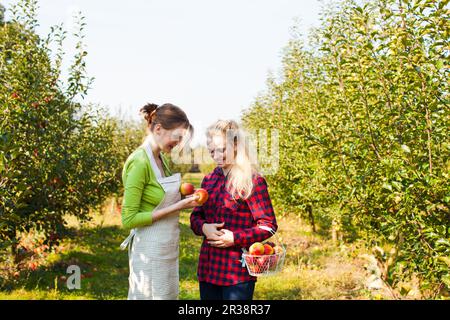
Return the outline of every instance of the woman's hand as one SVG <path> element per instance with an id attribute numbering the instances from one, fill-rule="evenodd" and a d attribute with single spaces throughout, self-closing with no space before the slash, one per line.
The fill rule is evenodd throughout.
<path id="1" fill-rule="evenodd" d="M 152 214 L 152 221 L 154 222 L 164 218 L 166 216 L 173 213 L 174 212 L 186 209 L 191 209 L 197 206 L 199 206 L 199 203 L 195 200 L 198 200 L 199 196 L 197 195 L 195 196 L 189 196 L 167 207 L 153 211 Z"/>
<path id="2" fill-rule="evenodd" d="M 207 242 L 212 246 L 220 248 L 225 248 L 230 247 L 234 245 L 234 233 L 229 230 L 225 229 L 221 229 L 222 235 L 219 236 L 218 239 L 209 241 Z"/>
<path id="3" fill-rule="evenodd" d="M 209 240 L 218 240 L 221 235 L 223 234 L 222 230 L 219 230 L 219 228 L 221 228 L 224 226 L 224 222 L 220 223 L 215 223 L 207 224 L 209 223 L 204 223 L 202 227 L 202 230 L 208 241 Z"/>
<path id="4" fill-rule="evenodd" d="M 199 199 L 199 195 L 194 195 L 196 196 L 188 196 L 184 199 L 183 199 L 176 203 L 177 208 L 178 210 L 191 209 L 195 207 L 201 205 L 196 201 Z"/>

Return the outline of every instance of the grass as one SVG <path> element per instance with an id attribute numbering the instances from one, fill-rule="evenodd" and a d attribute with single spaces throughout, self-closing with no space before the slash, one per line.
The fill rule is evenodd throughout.
<path id="1" fill-rule="evenodd" d="M 81 224 L 74 220 L 68 219 L 72 236 L 64 240 L 56 252 L 47 255 L 38 269 L 29 273 L 24 273 L 11 284 L 10 290 L 0 291 L 0 299 L 126 299 L 128 288 L 128 259 L 127 252 L 119 249 L 120 244 L 128 233 L 120 227 L 120 216 L 112 210 L 107 210 L 102 214 L 96 214 L 91 222 Z M 358 247 L 336 247 L 327 239 L 312 233 L 297 216 L 278 216 L 279 235 L 288 250 L 284 269 L 279 274 L 258 279 L 255 291 L 255 299 L 373 299 L 373 294 L 365 289 L 364 282 L 366 276 Z M 181 238 L 180 249 L 180 299 L 199 299 L 199 295 L 196 271 L 201 238 L 194 235 L 189 226 L 189 212 L 181 212 L 180 217 Z M 67 267 L 73 264 L 79 266 L 83 275 L 80 290 L 70 290 L 66 287 Z M 201 180 L 201 175 L 191 175 L 183 178 L 199 187 Z M 383 294 L 380 298 L 389 298 Z"/>

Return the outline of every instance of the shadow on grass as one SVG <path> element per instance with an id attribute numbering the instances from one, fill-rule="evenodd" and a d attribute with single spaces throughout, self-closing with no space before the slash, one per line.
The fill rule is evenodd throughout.
<path id="1" fill-rule="evenodd" d="M 180 228 L 180 282 L 187 281 L 197 281 L 197 272 L 198 260 L 202 238 L 194 234 L 191 229 L 189 225 L 181 223 Z"/>
<path id="2" fill-rule="evenodd" d="M 122 251 L 119 246 L 127 235 L 127 231 L 118 226 L 106 226 L 104 227 L 85 227 L 73 232 L 72 238 L 66 238 L 62 244 L 65 250 L 48 258 L 49 264 L 42 266 L 30 273 L 28 277 L 21 279 L 14 287 L 20 287 L 28 291 L 51 293 L 57 299 L 77 298 L 96 299 L 126 299 L 128 290 L 128 278 L 129 270 L 127 250 Z M 180 223 L 180 284 L 182 288 L 185 281 L 191 283 L 198 280 L 196 274 L 201 237 L 195 236 L 188 225 Z M 80 267 L 81 273 L 81 288 L 71 290 L 67 289 L 67 279 L 72 274 L 67 274 L 67 269 L 71 264 Z"/>
<path id="3" fill-rule="evenodd" d="M 51 263 L 36 270 L 22 283 L 22 287 L 27 290 L 51 291 L 56 292 L 58 297 L 63 298 L 67 295 L 72 296 L 79 296 L 94 299 L 122 299 L 126 298 L 128 287 L 128 257 L 126 251 L 121 251 L 119 246 L 127 232 L 115 225 L 101 228 L 83 228 L 79 230 L 75 238 L 65 240 L 62 245 L 68 247 L 67 252 L 62 251 L 54 256 Z M 71 264 L 80 267 L 81 277 L 81 288 L 71 290 L 67 289 L 67 279 L 72 274 L 67 274 L 67 269 Z"/>

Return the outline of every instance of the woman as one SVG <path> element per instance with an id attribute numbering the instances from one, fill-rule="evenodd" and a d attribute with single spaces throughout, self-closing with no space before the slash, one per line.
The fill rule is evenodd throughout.
<path id="1" fill-rule="evenodd" d="M 209 192 L 209 200 L 201 207 L 196 207 L 193 211 L 190 218 L 192 231 L 196 234 L 204 237 L 200 253 L 198 268 L 198 277 L 201 300 L 252 300 L 256 277 L 250 276 L 246 268 L 241 261 L 242 248 L 247 248 L 253 243 L 267 239 L 271 236 L 271 232 L 258 227 L 264 226 L 276 231 L 277 225 L 266 182 L 262 176 L 258 174 L 250 158 L 250 153 L 242 132 L 235 121 L 219 121 L 208 128 L 207 133 L 208 148 L 217 166 L 214 170 L 203 179 L 201 186 Z"/>
<path id="2" fill-rule="evenodd" d="M 122 249 L 129 247 L 129 288 L 128 299 L 177 299 L 179 291 L 179 227 L 178 222 L 180 209 L 191 209 L 197 205 L 194 197 L 187 198 L 182 200 L 179 192 L 181 177 L 179 173 L 173 174 L 169 169 L 167 160 L 161 152 L 169 153 L 177 145 L 181 142 L 182 138 L 192 134 L 193 129 L 185 113 L 179 108 L 171 104 L 165 104 L 159 107 L 154 104 L 147 104 L 141 110 L 145 115 L 148 125 L 149 133 L 144 143 L 131 154 L 126 161 L 123 169 L 122 178 L 124 186 L 124 194 L 122 208 L 122 222 L 124 228 L 132 229 L 129 236 L 121 245 Z"/>

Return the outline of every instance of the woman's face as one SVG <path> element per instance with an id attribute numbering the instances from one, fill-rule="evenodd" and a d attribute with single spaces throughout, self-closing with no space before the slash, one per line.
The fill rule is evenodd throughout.
<path id="1" fill-rule="evenodd" d="M 211 156 L 218 166 L 222 168 L 225 168 L 233 164 L 234 160 L 234 155 L 233 148 L 227 147 L 226 140 L 224 136 L 220 134 L 216 134 L 208 137 L 207 142 L 207 147 L 209 151 Z"/>
<path id="2" fill-rule="evenodd" d="M 187 129 L 181 127 L 174 129 L 169 130 L 165 129 L 159 124 L 157 124 L 154 129 L 153 132 L 155 139 L 156 143 L 162 152 L 166 153 L 170 153 L 174 147 L 175 147 L 181 142 L 183 138 L 187 133 Z"/>

